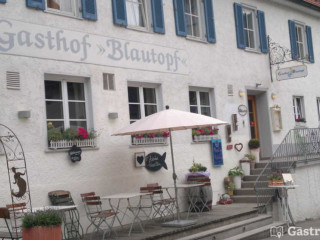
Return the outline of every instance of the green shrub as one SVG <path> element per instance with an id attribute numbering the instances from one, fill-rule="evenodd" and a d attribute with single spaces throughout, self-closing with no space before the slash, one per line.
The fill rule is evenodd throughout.
<path id="1" fill-rule="evenodd" d="M 189 172 L 205 172 L 207 169 L 208 168 L 199 163 L 195 163 L 193 160 L 193 164 L 192 166 L 189 170 Z"/>
<path id="2" fill-rule="evenodd" d="M 252 161 L 255 161 L 256 159 L 256 157 L 252 154 L 245 154 L 245 157 Z"/>
<path id="3" fill-rule="evenodd" d="M 65 130 L 62 134 L 64 140 L 74 140 L 78 139 L 78 131 L 72 128 L 69 128 Z"/>
<path id="4" fill-rule="evenodd" d="M 42 226 L 60 226 L 62 223 L 62 221 L 60 217 L 58 212 L 53 210 L 47 210 L 43 211 L 39 211 L 34 213 L 29 213 L 25 215 L 22 221 L 22 227 L 27 228 L 37 227 Z"/>
<path id="5" fill-rule="evenodd" d="M 228 175 L 230 177 L 239 176 L 243 176 L 244 174 L 244 173 L 241 167 L 240 166 L 236 166 L 238 167 L 235 167 L 229 170 Z"/>
<path id="6" fill-rule="evenodd" d="M 52 128 L 48 130 L 48 140 L 51 141 L 58 141 L 63 139 L 63 137 L 62 133 L 59 129 L 55 128 Z"/>
<path id="7" fill-rule="evenodd" d="M 251 149 L 255 149 L 260 147 L 260 143 L 258 139 L 251 139 L 248 144 L 250 150 Z"/>

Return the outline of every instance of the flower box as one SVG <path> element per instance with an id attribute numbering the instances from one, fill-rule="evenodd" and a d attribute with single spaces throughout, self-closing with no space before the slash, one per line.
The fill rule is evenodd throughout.
<path id="1" fill-rule="evenodd" d="M 161 144 L 167 144 L 167 137 L 153 137 L 155 138 L 145 137 L 139 138 L 133 137 L 132 140 L 132 145 L 144 145 Z"/>
<path id="2" fill-rule="evenodd" d="M 61 149 L 70 148 L 74 145 L 76 145 L 78 147 L 95 147 L 97 146 L 97 142 L 96 138 L 90 138 L 92 139 L 76 140 L 65 140 L 53 141 L 49 141 L 49 148 L 52 149 Z"/>
<path id="3" fill-rule="evenodd" d="M 200 135 L 196 136 L 197 135 L 193 136 L 193 141 L 196 142 L 211 141 L 211 139 L 216 139 L 219 137 L 216 135 Z"/>

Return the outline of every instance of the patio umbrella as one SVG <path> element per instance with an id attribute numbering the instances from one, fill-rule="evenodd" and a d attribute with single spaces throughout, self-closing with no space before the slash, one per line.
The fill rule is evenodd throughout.
<path id="1" fill-rule="evenodd" d="M 141 134 L 157 132 L 164 131 L 169 131 L 170 135 L 170 144 L 172 161 L 173 175 L 175 194 L 177 200 L 177 187 L 176 182 L 177 176 L 175 170 L 175 166 L 173 150 L 172 137 L 172 131 L 214 126 L 228 124 L 228 123 L 217 119 L 199 114 L 192 113 L 178 110 L 170 109 L 167 105 L 165 110 L 161 111 L 157 113 L 150 115 L 127 126 L 121 129 L 111 136 L 119 136 Z M 175 226 L 181 226 L 190 225 L 190 220 L 189 223 L 185 221 L 183 223 L 180 219 L 180 211 L 178 201 L 176 201 L 177 219 L 178 220 Z"/>

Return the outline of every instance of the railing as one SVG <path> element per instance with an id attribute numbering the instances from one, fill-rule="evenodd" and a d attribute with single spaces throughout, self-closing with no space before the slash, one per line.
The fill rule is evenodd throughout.
<path id="1" fill-rule="evenodd" d="M 274 196 L 275 196 L 275 192 L 270 189 L 268 185 L 267 175 L 273 173 L 271 172 L 280 171 L 284 173 L 290 173 L 293 167 L 294 168 L 297 161 L 309 160 L 314 159 L 320 158 L 320 128 L 300 128 L 290 130 L 281 143 L 277 148 L 272 157 L 270 161 L 265 166 L 256 180 L 254 185 L 254 189 L 257 197 L 257 204 L 260 211 L 264 211 L 267 205 L 271 203 Z"/>

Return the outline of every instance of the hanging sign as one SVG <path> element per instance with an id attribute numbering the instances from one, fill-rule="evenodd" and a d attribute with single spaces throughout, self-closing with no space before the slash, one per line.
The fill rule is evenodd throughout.
<path id="1" fill-rule="evenodd" d="M 72 162 L 80 161 L 81 159 L 81 155 L 82 151 L 81 148 L 80 148 L 75 145 L 73 145 L 71 149 L 70 149 L 68 153 L 69 153 L 70 158 Z"/>
<path id="2" fill-rule="evenodd" d="M 303 65 L 299 66 L 296 66 L 288 68 L 280 69 L 276 71 L 277 79 L 278 81 L 291 79 L 305 77 L 308 75 L 307 66 Z"/>
<path id="3" fill-rule="evenodd" d="M 148 154 L 145 159 L 145 167 L 150 171 L 154 171 L 152 172 L 158 171 L 163 167 L 166 169 L 168 169 L 166 164 L 165 161 L 166 155 L 166 151 L 162 156 L 159 154 L 154 152 L 149 154 Z"/>
<path id="4" fill-rule="evenodd" d="M 239 105 L 238 110 L 239 115 L 243 116 L 247 116 L 246 115 L 248 112 L 248 108 L 244 105 Z"/>
<path id="5" fill-rule="evenodd" d="M 216 166 L 222 166 L 223 164 L 222 146 L 222 144 L 221 139 L 212 139 L 211 141 L 213 157 L 213 165 Z"/>

